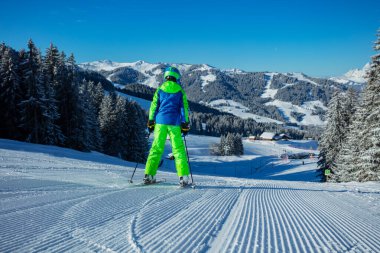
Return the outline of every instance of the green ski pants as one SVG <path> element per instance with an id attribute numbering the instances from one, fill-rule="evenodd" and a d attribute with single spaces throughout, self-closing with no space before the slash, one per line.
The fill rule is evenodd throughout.
<path id="1" fill-rule="evenodd" d="M 145 174 L 152 175 L 156 175 L 159 163 L 164 150 L 166 139 L 169 133 L 170 140 L 172 147 L 172 151 L 175 158 L 175 163 L 178 177 L 189 175 L 189 169 L 186 152 L 183 139 L 182 139 L 180 126 L 168 125 L 160 124 L 156 124 L 154 130 L 154 140 L 152 146 L 150 150 L 145 169 Z"/>

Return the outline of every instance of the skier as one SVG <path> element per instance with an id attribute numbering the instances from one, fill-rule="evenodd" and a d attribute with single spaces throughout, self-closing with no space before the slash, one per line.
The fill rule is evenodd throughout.
<path id="1" fill-rule="evenodd" d="M 178 69 L 174 67 L 167 67 L 164 72 L 164 83 L 159 87 L 155 93 L 150 107 L 148 125 L 149 132 L 154 132 L 154 140 L 150 150 L 145 169 L 145 176 L 143 180 L 144 184 L 151 184 L 156 182 L 155 176 L 163 153 L 167 135 L 169 134 L 170 140 L 172 147 L 173 154 L 175 158 L 175 163 L 181 186 L 186 186 L 189 182 L 189 166 L 187 161 L 187 157 L 183 140 L 182 141 L 181 133 L 185 135 L 189 132 L 190 128 L 188 110 L 188 103 L 186 95 L 179 83 L 180 77 L 180 73 Z"/>

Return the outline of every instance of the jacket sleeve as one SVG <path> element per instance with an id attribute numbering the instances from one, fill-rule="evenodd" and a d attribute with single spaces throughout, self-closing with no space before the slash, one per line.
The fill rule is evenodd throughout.
<path id="1" fill-rule="evenodd" d="M 189 108 L 186 94 L 184 90 L 182 88 L 181 92 L 182 90 L 182 99 L 181 116 L 181 121 L 184 122 L 189 122 Z"/>
<path id="2" fill-rule="evenodd" d="M 157 89 L 153 97 L 153 100 L 152 100 L 149 112 L 149 120 L 155 120 L 156 114 L 159 107 L 159 98 L 158 100 L 159 94 L 158 95 L 159 89 Z"/>

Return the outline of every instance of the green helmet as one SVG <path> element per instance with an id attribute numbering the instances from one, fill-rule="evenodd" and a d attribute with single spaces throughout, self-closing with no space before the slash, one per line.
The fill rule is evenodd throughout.
<path id="1" fill-rule="evenodd" d="M 180 80 L 181 76 L 179 70 L 177 68 L 173 67 L 167 67 L 164 72 L 164 79 L 165 79 L 169 76 L 171 76 L 175 78 L 176 80 Z"/>

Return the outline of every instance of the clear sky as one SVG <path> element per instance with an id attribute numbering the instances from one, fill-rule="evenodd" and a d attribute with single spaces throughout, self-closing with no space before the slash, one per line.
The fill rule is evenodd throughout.
<path id="1" fill-rule="evenodd" d="M 249 71 L 301 72 L 313 76 L 338 76 L 353 68 L 362 68 L 375 53 L 372 48 L 380 25 L 380 0 L 236 0 L 232 1 L 194 0 L 163 1 L 145 0 L 103 0 L 29 1 L 3 0 L 0 4 L 0 41 L 17 49 L 25 48 L 30 37 L 43 52 L 52 42 L 68 54 L 73 52 L 78 62 L 109 59 L 114 61 L 127 62 L 142 60 L 149 62 L 188 63 L 206 63 L 222 69 L 237 68 Z"/>

